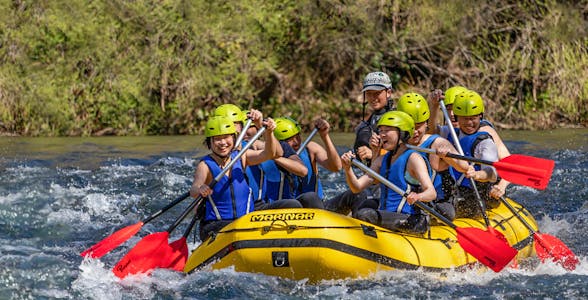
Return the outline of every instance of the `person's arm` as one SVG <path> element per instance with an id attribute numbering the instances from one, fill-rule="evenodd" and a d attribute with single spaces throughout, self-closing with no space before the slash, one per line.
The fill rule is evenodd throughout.
<path id="1" fill-rule="evenodd" d="M 439 89 L 435 89 L 428 97 L 428 101 L 430 109 L 430 117 L 428 121 L 428 128 L 427 133 L 432 134 L 437 133 L 439 129 L 438 125 L 440 124 L 439 119 L 440 103 L 439 101 L 444 98 L 443 92 Z"/>
<path id="2" fill-rule="evenodd" d="M 417 201 L 425 202 L 429 202 L 435 200 L 437 196 L 437 194 L 428 172 L 428 169 L 423 157 L 417 153 L 412 153 L 409 158 L 407 165 L 407 170 L 411 176 L 419 181 L 422 191 L 419 193 L 411 192 L 407 197 L 407 202 L 412 205 Z"/>
<path id="3" fill-rule="evenodd" d="M 474 150 L 474 157 L 477 158 L 494 162 L 498 160 L 498 152 L 496 146 L 492 140 L 493 139 L 484 139 L 478 144 Z M 496 182 L 498 176 L 497 172 L 495 168 L 491 166 L 482 165 L 481 170 L 473 172 L 469 171 L 466 175 L 466 177 L 471 178 L 477 181 L 484 182 Z"/>
<path id="4" fill-rule="evenodd" d="M 190 189 L 190 196 L 194 198 L 201 196 L 205 197 L 212 194 L 212 190 L 208 185 L 212 180 L 212 175 L 208 167 L 204 161 L 200 161 L 197 166 L 194 175 L 194 179 L 192 185 Z"/>
<path id="5" fill-rule="evenodd" d="M 264 133 L 265 141 L 264 145 L 263 150 L 249 150 L 244 154 L 245 160 L 245 165 L 249 166 L 253 165 L 257 165 L 267 160 L 273 159 L 279 156 L 283 151 L 278 141 L 275 137 L 273 133 L 276 126 L 274 120 L 269 118 L 262 124 L 261 119 L 257 121 L 261 124 L 260 127 L 264 125 L 267 127 Z"/>
<path id="6" fill-rule="evenodd" d="M 341 169 L 342 165 L 339 155 L 337 152 L 336 148 L 329 135 L 330 125 L 325 119 L 320 119 L 315 121 L 315 127 L 319 129 L 318 132 L 326 148 L 323 148 L 319 145 L 311 141 L 308 145 L 309 149 L 315 155 L 316 162 L 328 170 L 332 172 L 337 172 Z"/>
<path id="7" fill-rule="evenodd" d="M 483 126 L 480 130 L 484 131 L 490 134 L 495 142 L 498 152 L 498 159 L 502 159 L 512 154 L 510 152 L 503 141 L 494 128 L 490 126 Z M 501 197 L 505 194 L 506 190 L 510 183 L 506 179 L 501 179 L 496 185 L 492 186 L 490 192 L 490 196 L 497 198 Z"/>
<path id="8" fill-rule="evenodd" d="M 355 155 L 351 151 L 344 153 L 341 157 L 342 166 L 345 175 L 346 181 L 351 191 L 356 194 L 360 192 L 373 183 L 374 180 L 370 177 L 366 175 L 362 175 L 361 177 L 357 178 L 351 167 L 351 159 L 355 158 Z"/>
<path id="9" fill-rule="evenodd" d="M 432 145 L 432 149 L 436 150 L 437 154 L 442 161 L 451 166 L 460 172 L 464 173 L 468 170 L 469 166 L 468 162 L 464 160 L 451 158 L 445 155 L 449 153 L 453 154 L 460 155 L 453 145 L 447 140 L 441 137 L 439 137 L 434 141 Z"/>
<path id="10" fill-rule="evenodd" d="M 288 157 L 283 157 L 275 158 L 274 160 L 276 164 L 284 169 L 288 172 L 297 176 L 302 177 L 306 176 L 308 174 L 308 170 L 298 155 L 292 155 Z"/>
<path id="11" fill-rule="evenodd" d="M 308 170 L 300 158 L 293 149 L 287 142 L 283 141 L 279 142 L 284 152 L 283 157 L 279 157 L 274 159 L 275 163 L 280 167 L 284 169 L 288 172 L 297 176 L 302 177 L 306 176 L 308 174 Z"/>

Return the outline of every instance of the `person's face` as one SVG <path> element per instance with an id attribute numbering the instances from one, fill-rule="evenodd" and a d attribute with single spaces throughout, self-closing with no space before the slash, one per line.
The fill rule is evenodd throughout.
<path id="1" fill-rule="evenodd" d="M 285 140 L 296 152 L 300 147 L 301 143 L 301 137 L 299 133 Z"/>
<path id="2" fill-rule="evenodd" d="M 237 134 L 240 134 L 243 128 L 243 123 L 241 122 L 234 122 L 234 124 Z"/>
<path id="3" fill-rule="evenodd" d="M 369 90 L 365 92 L 365 96 L 366 100 L 374 111 L 380 110 L 386 106 L 388 98 L 391 96 L 391 91 L 386 89 L 382 89 L 384 90 Z"/>
<path id="4" fill-rule="evenodd" d="M 446 108 L 450 119 L 454 128 L 459 128 L 459 123 L 458 125 L 457 119 L 453 112 L 452 105 L 452 104 L 448 105 L 447 104 Z"/>
<path id="5" fill-rule="evenodd" d="M 381 143 L 382 148 L 389 151 L 394 150 L 398 142 L 399 136 L 399 132 L 398 128 L 389 126 L 387 126 L 381 125 L 383 126 L 379 126 L 379 135 Z"/>
<path id="6" fill-rule="evenodd" d="M 211 140 L 211 151 L 217 155 L 223 157 L 225 157 L 229 155 L 233 148 L 234 144 L 234 135 L 232 134 L 227 134 L 225 135 L 221 135 L 212 137 Z"/>
<path id="7" fill-rule="evenodd" d="M 415 130 L 413 135 L 414 136 L 409 139 L 409 143 L 415 145 L 419 144 L 422 138 L 425 134 L 427 129 L 427 122 L 421 122 L 415 124 Z"/>
<path id="8" fill-rule="evenodd" d="M 476 115 L 478 116 L 459 116 L 457 117 L 460 130 L 467 134 L 471 134 L 475 133 L 478 129 L 480 124 L 481 119 L 481 115 Z"/>
<path id="9" fill-rule="evenodd" d="M 256 127 L 254 126 L 250 126 L 247 130 L 244 137 L 244 140 L 247 141 L 251 140 L 253 137 L 257 132 L 258 131 Z"/>

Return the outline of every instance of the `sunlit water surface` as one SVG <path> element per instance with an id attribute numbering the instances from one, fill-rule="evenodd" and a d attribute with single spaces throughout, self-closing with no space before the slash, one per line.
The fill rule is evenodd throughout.
<path id="1" fill-rule="evenodd" d="M 541 264 L 533 259 L 523 263 L 519 269 L 506 269 L 499 273 L 484 270 L 456 271 L 448 270 L 441 273 L 428 273 L 421 270 L 383 272 L 366 279 L 331 281 L 311 285 L 305 281 L 294 281 L 257 274 L 239 273 L 230 269 L 196 272 L 187 276 L 167 270 L 157 270 L 150 276 L 139 275 L 120 281 L 109 270 L 140 238 L 150 233 L 164 231 L 184 209 L 181 205 L 144 226 L 138 235 L 100 259 L 83 259 L 78 253 L 120 228 L 132 224 L 150 215 L 190 187 L 194 163 L 207 152 L 202 147 L 202 137 L 189 136 L 175 137 L 37 138 L 0 138 L 0 299 L 199 299 L 222 298 L 295 299 L 304 298 L 339 299 L 375 299 L 379 298 L 418 299 L 470 299 L 527 299 L 531 298 L 588 299 L 588 234 L 588 130 L 561 130 L 538 132 L 504 132 L 503 136 L 511 152 L 547 158 L 556 161 L 556 168 L 548 188 L 543 192 L 520 186 L 510 186 L 509 195 L 527 207 L 536 217 L 543 232 L 557 236 L 577 254 L 582 263 L 571 273 L 552 263 Z M 327 174 L 323 169 L 322 178 L 328 195 L 333 196 L 346 189 L 343 174 Z M 352 135 L 338 134 L 333 137 L 340 153 L 348 149 Z M 181 225 L 172 236 L 173 241 L 185 230 Z"/>

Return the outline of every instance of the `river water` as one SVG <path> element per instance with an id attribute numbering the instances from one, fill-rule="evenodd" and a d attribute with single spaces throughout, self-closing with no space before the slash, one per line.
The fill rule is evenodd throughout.
<path id="1" fill-rule="evenodd" d="M 119 280 L 109 270 L 145 234 L 166 230 L 183 209 L 181 205 L 144 226 L 138 235 L 100 259 L 83 259 L 79 253 L 116 230 L 145 218 L 188 189 L 191 182 L 194 163 L 206 152 L 202 145 L 203 138 L 197 136 L 149 137 L 51 138 L 0 137 L 0 299 L 197 299 L 226 298 L 289 299 L 309 298 L 332 299 L 370 299 L 387 298 L 410 299 L 470 299 L 588 299 L 588 178 L 588 129 L 534 132 L 501 132 L 511 152 L 556 160 L 556 166 L 548 189 L 540 191 L 520 186 L 510 186 L 508 195 L 527 207 L 536 218 L 541 231 L 558 237 L 578 255 L 580 263 L 576 270 L 569 272 L 554 263 L 541 264 L 535 259 L 528 260 L 517 269 L 506 269 L 499 273 L 480 269 L 429 273 L 421 270 L 381 272 L 368 279 L 323 282 L 315 285 L 257 274 L 238 273 L 230 269 L 196 272 L 187 276 L 169 270 L 157 270 L 149 277 L 141 275 Z M 329 174 L 323 171 L 322 176 L 327 194 L 333 196 L 346 188 L 343 173 Z M 340 153 L 347 150 L 353 137 L 348 134 L 334 134 Z M 176 240 L 185 229 L 181 225 L 173 234 L 171 240 Z"/>

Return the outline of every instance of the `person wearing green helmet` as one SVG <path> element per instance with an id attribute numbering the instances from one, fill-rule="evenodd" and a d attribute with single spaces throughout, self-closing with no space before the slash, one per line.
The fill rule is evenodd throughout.
<path id="1" fill-rule="evenodd" d="M 330 124 L 325 120 L 321 118 L 317 119 L 314 123 L 314 127 L 317 129 L 325 148 L 319 144 L 313 141 L 309 141 L 305 148 L 301 150 L 300 147 L 302 146 L 301 129 L 297 122 L 290 118 L 279 118 L 275 120 L 277 124 L 275 133 L 277 138 L 286 142 L 298 153 L 308 170 L 307 176 L 299 178 L 295 193 L 296 196 L 309 192 L 315 192 L 320 199 L 324 199 L 325 196 L 318 172 L 319 172 L 318 165 L 322 166 L 323 168 L 332 172 L 338 172 L 341 168 L 341 161 L 334 144 L 329 135 Z"/>
<path id="2" fill-rule="evenodd" d="M 258 184 L 261 187 L 258 198 L 255 203 L 255 209 L 259 210 L 283 208 L 298 208 L 302 207 L 313 208 L 323 208 L 323 204 L 320 198 L 315 194 L 309 193 L 297 196 L 295 193 L 296 177 L 303 177 L 307 175 L 309 171 L 295 151 L 284 139 L 292 130 L 300 130 L 291 126 L 285 126 L 284 118 L 276 118 L 276 127 L 274 130 L 274 135 L 278 140 L 283 151 L 282 155 L 273 159 L 260 164 L 261 173 L 261 177 Z"/>
<path id="3" fill-rule="evenodd" d="M 383 184 L 380 184 L 381 194 L 378 208 L 368 207 L 360 207 L 357 213 L 354 217 L 388 229 L 413 233 L 423 233 L 428 230 L 429 218 L 417 207 L 412 205 L 417 201 L 426 202 L 433 201 L 436 197 L 436 192 L 428 172 L 427 164 L 422 156 L 415 151 L 407 148 L 406 143 L 414 134 L 414 120 L 406 113 L 399 111 L 391 111 L 385 113 L 377 122 L 382 148 L 388 151 L 385 155 L 377 157 L 372 163 L 371 168 L 405 191 L 406 197 L 395 192 Z M 347 183 L 353 192 L 358 193 L 375 183 L 374 179 L 366 174 L 358 178 L 351 168 L 351 160 L 357 156 L 350 152 L 344 153 L 341 157 Z M 410 176 L 418 181 L 418 186 L 413 185 L 406 179 Z"/>
<path id="4" fill-rule="evenodd" d="M 444 94 L 441 90 L 435 90 L 431 95 L 429 102 L 432 108 L 429 128 L 428 133 L 437 133 L 444 138 L 448 138 L 450 134 L 448 126 L 439 125 L 437 124 L 439 108 L 440 104 L 439 100 L 444 100 L 453 128 L 460 128 L 453 110 L 453 104 L 457 95 L 468 90 L 468 89 L 462 86 L 454 86 L 446 90 Z M 489 133 L 497 147 L 499 159 L 503 159 L 511 154 L 504 142 L 499 135 L 494 126 L 489 120 L 482 118 L 480 122 L 480 130 Z M 510 183 L 504 179 L 500 179 L 500 181 L 490 189 L 490 196 L 497 199 L 503 196 Z"/>
<path id="5" fill-rule="evenodd" d="M 397 105 L 397 110 L 402 111 L 410 115 L 415 122 L 415 128 L 414 135 L 408 140 L 408 144 L 415 146 L 436 150 L 436 154 L 428 154 L 423 152 L 419 152 L 423 157 L 429 168 L 431 179 L 435 187 L 437 194 L 437 198 L 433 203 L 434 208 L 448 219 L 453 220 L 455 217 L 455 208 L 453 204 L 452 190 L 455 183 L 449 171 L 450 166 L 462 172 L 466 172 L 470 168 L 474 168 L 465 161 L 446 157 L 447 153 L 459 154 L 458 152 L 448 140 L 436 134 L 431 134 L 427 133 L 428 124 L 431 114 L 426 99 L 421 95 L 417 93 L 407 93 L 399 98 Z M 378 151 L 378 145 L 374 145 L 374 151 Z"/>
<path id="6" fill-rule="evenodd" d="M 266 142 L 264 150 L 247 150 L 241 158 L 240 162 L 235 163 L 223 178 L 211 188 L 210 183 L 238 153 L 235 149 L 236 130 L 233 122 L 230 118 L 223 116 L 213 116 L 208 119 L 205 129 L 205 143 L 211 153 L 203 157 L 196 167 L 194 178 L 190 191 L 190 195 L 195 198 L 201 196 L 205 199 L 200 228 L 200 236 L 203 241 L 212 233 L 217 231 L 234 220 L 254 210 L 254 200 L 249 186 L 245 177 L 245 168 L 252 165 L 256 165 L 279 156 L 281 152 L 278 142 L 272 133 L 276 123 L 271 119 L 263 121 L 260 111 L 252 110 L 251 117 L 258 127 L 264 125 L 268 128 L 264 135 Z"/>
<path id="7" fill-rule="evenodd" d="M 457 117 L 459 128 L 456 129 L 458 141 L 463 151 L 463 155 L 485 160 L 490 161 L 498 161 L 498 149 L 491 135 L 484 131 L 480 130 L 482 118 L 485 110 L 483 100 L 479 94 L 471 90 L 457 94 L 453 107 L 454 113 Z M 490 197 L 489 193 L 493 182 L 496 182 L 498 177 L 496 169 L 492 166 L 476 165 L 474 170 L 469 170 L 465 173 L 460 172 L 452 168 L 451 172 L 456 181 L 458 197 L 464 200 L 456 203 L 457 216 L 475 217 L 481 214 L 474 189 L 471 184 L 471 180 L 463 180 L 467 178 L 480 182 L 477 186 L 481 196 L 487 207 L 494 208 L 498 206 L 500 202 Z M 451 135 L 448 140 L 453 141 Z"/>

